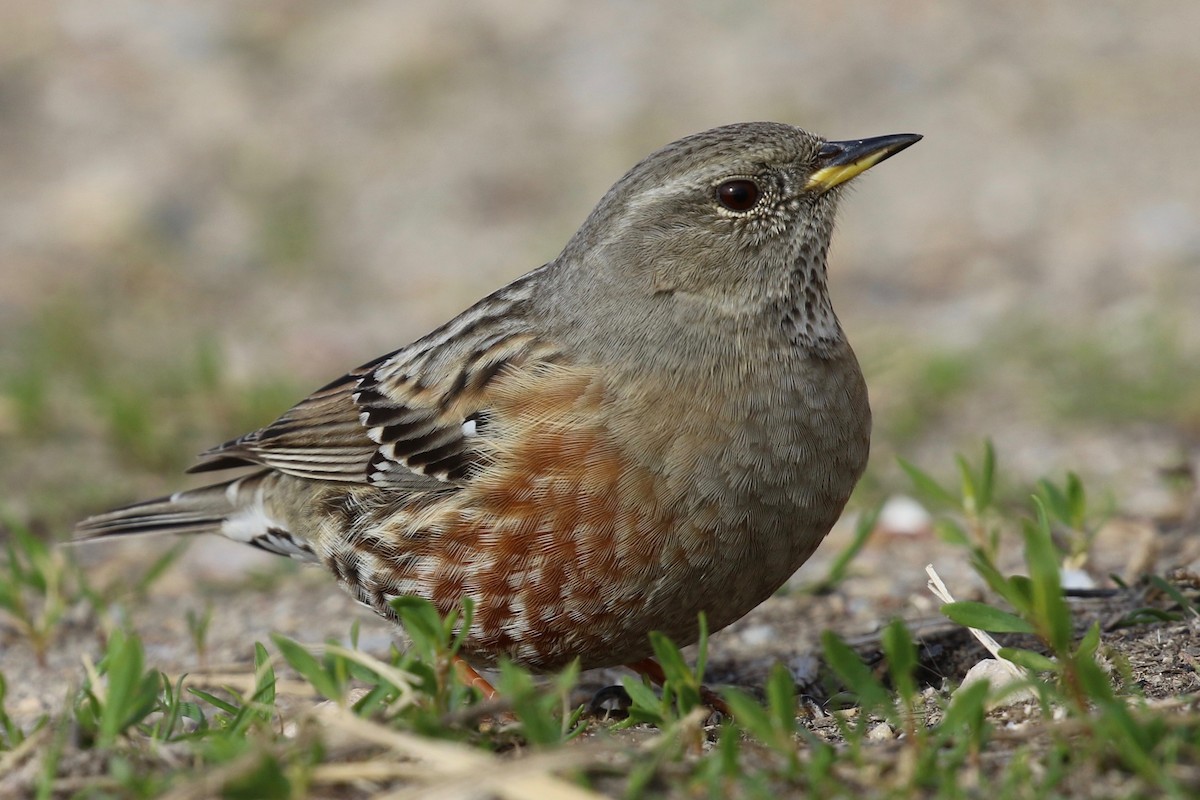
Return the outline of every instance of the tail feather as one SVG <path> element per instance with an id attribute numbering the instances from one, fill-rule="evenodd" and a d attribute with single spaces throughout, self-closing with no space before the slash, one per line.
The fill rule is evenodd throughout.
<path id="1" fill-rule="evenodd" d="M 270 513 L 267 502 L 268 483 L 276 476 L 272 471 L 265 470 L 233 480 L 130 505 L 85 519 L 76 525 L 77 539 L 84 540 L 113 536 L 165 533 L 182 534 L 216 533 L 270 552 L 306 560 L 317 560 L 308 543 L 288 530 L 288 526 Z"/>

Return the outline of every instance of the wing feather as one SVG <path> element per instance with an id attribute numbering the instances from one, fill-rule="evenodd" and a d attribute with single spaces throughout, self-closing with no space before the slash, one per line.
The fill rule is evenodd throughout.
<path id="1" fill-rule="evenodd" d="M 490 386 L 506 370 L 521 369 L 540 362 L 561 362 L 561 352 L 527 330 L 522 306 L 529 300 L 528 275 L 478 304 L 414 344 L 361 366 L 312 394 L 268 426 L 204 452 L 192 472 L 258 464 L 307 479 L 363 483 L 402 490 L 424 490 L 462 483 L 486 467 L 489 456 L 479 437 L 486 434 Z"/>

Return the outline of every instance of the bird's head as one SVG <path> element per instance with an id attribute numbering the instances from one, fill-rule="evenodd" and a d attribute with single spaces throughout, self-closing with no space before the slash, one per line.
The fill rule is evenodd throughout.
<path id="1" fill-rule="evenodd" d="M 898 134 L 858 140 L 827 141 L 792 125 L 760 122 L 724 126 L 683 138 L 649 155 L 625 175 L 608 192 L 562 254 L 587 280 L 623 285 L 625 292 L 671 295 L 682 301 L 694 300 L 710 312 L 736 314 L 756 310 L 790 292 L 809 290 L 824 294 L 825 260 L 839 194 L 849 180 L 922 138 L 915 134 Z"/>

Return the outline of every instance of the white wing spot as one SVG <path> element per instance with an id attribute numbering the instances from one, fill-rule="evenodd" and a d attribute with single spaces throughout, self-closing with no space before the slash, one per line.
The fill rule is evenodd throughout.
<path id="1" fill-rule="evenodd" d="M 255 505 L 240 509 L 227 517 L 221 526 L 220 533 L 233 540 L 245 543 L 249 543 L 258 538 L 266 536 L 271 528 L 283 528 L 284 526 L 271 518 L 261 506 Z"/>
<path id="2" fill-rule="evenodd" d="M 470 438 L 477 436 L 477 421 L 474 419 L 467 419 L 461 426 L 463 437 Z"/>

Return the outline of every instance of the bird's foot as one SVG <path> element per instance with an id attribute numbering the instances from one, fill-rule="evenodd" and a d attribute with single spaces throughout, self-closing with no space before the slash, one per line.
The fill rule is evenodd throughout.
<path id="1" fill-rule="evenodd" d="M 498 699 L 498 692 L 490 682 L 476 671 L 467 661 L 460 656 L 456 655 L 452 657 L 452 663 L 458 677 L 464 685 L 478 690 L 486 701 L 492 701 Z"/>

